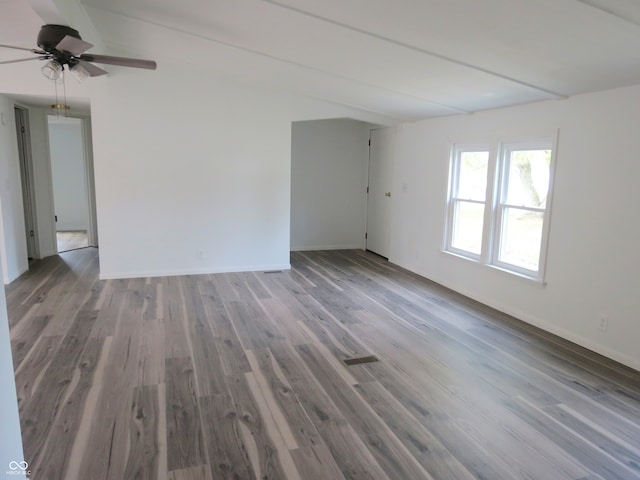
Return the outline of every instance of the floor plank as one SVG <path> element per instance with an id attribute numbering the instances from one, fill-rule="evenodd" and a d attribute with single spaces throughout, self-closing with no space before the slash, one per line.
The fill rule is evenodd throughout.
<path id="1" fill-rule="evenodd" d="M 253 470 L 257 479 L 271 479 L 286 478 L 283 466 L 278 455 L 278 450 L 282 448 L 282 442 L 273 428 L 269 431 L 268 426 L 260 414 L 260 409 L 257 404 L 260 400 L 255 398 L 249 383 L 250 372 L 245 374 L 230 377 L 227 383 L 237 416 L 240 436 Z"/>
<path id="2" fill-rule="evenodd" d="M 144 480 L 158 479 L 160 467 L 160 456 L 161 446 L 160 435 L 166 433 L 160 431 L 160 416 L 163 412 L 159 411 L 159 391 L 157 386 L 146 386 L 133 388 L 133 397 L 130 410 L 130 426 L 129 453 L 126 464 L 124 478 L 128 478 Z"/>
<path id="3" fill-rule="evenodd" d="M 211 471 L 214 478 L 224 480 L 247 479 L 256 478 L 249 455 L 242 436 L 238 412 L 229 393 L 210 397 L 203 397 L 199 399 L 208 458 L 211 466 Z"/>
<path id="4" fill-rule="evenodd" d="M 168 451 L 168 470 L 178 470 L 194 466 L 198 466 L 206 463 L 205 457 L 199 406 L 197 399 L 195 373 L 191 358 L 171 358 L 166 360 L 166 412 Z"/>

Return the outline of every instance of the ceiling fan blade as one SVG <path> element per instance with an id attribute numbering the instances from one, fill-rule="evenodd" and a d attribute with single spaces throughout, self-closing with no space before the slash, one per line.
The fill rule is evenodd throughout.
<path id="1" fill-rule="evenodd" d="M 78 64 L 87 71 L 91 77 L 99 76 L 107 74 L 108 72 L 88 62 L 83 60 L 78 60 Z"/>
<path id="2" fill-rule="evenodd" d="M 84 54 L 77 58 L 81 60 L 92 62 L 121 66 L 139 68 L 154 70 L 158 67 L 155 61 L 112 56 L 88 54 Z"/>
<path id="3" fill-rule="evenodd" d="M 79 55 L 83 53 L 94 46 L 93 44 L 84 41 L 69 35 L 66 35 L 56 46 L 55 48 L 60 51 L 65 51 L 70 53 L 75 56 Z"/>
<path id="4" fill-rule="evenodd" d="M 43 59 L 40 57 L 29 57 L 31 58 L 27 58 L 12 60 L 4 61 L 0 61 L 0 64 L 8 64 L 22 62 L 34 60 L 38 60 Z"/>
<path id="5" fill-rule="evenodd" d="M 20 50 L 28 51 L 30 52 L 34 52 L 34 50 L 30 48 L 19 47 L 15 46 L 0 44 L 0 47 L 5 48 Z"/>

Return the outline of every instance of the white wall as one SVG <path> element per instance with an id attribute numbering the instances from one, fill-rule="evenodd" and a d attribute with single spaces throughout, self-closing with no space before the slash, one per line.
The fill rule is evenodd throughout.
<path id="1" fill-rule="evenodd" d="M 640 351 L 638 347 L 640 302 L 638 274 L 640 270 L 640 223 L 638 219 L 640 160 L 638 156 L 638 127 L 640 103 L 640 86 L 628 88 L 574 97 L 564 101 L 555 101 L 402 125 L 398 130 L 398 150 L 394 191 L 402 192 L 401 184 L 407 183 L 408 189 L 394 198 L 391 261 L 497 308 L 640 370 Z M 535 133 L 551 128 L 560 129 L 545 286 L 442 253 L 450 142 L 474 137 Z M 608 332 L 600 332 L 597 328 L 600 314 L 610 315 Z"/>
<path id="2" fill-rule="evenodd" d="M 6 96 L 0 95 L 0 236 L 0 253 L 4 283 L 9 283 L 19 276 L 28 269 L 28 263 L 20 171 L 17 140 L 15 124 L 14 102 Z"/>
<path id="3" fill-rule="evenodd" d="M 87 230 L 89 214 L 85 178 L 83 135 L 81 120 L 76 118 L 58 118 L 50 116 L 48 122 L 49 134 L 50 157 L 53 185 L 55 212 L 57 216 L 56 231 Z"/>
<path id="4" fill-rule="evenodd" d="M 93 141 L 101 271 L 103 278 L 285 268 L 289 266 L 290 216 L 291 122 L 320 116 L 355 116 L 347 110 L 275 93 L 246 89 L 203 75 L 186 75 L 180 66 L 161 65 L 156 72 L 121 69 L 106 78 L 94 78 L 92 98 Z"/>
<path id="5" fill-rule="evenodd" d="M 201 92 L 202 98 L 187 95 L 171 100 L 170 95 L 177 95 L 176 85 L 184 85 L 186 79 L 164 72 L 123 72 L 98 85 L 105 88 L 92 97 L 98 226 L 101 238 L 100 259 L 102 278 L 177 274 L 229 270 L 286 268 L 289 264 L 289 178 L 290 123 L 275 101 L 255 93 L 227 88 L 223 91 L 213 87 L 203 78 L 193 77 L 187 91 Z"/>
<path id="6" fill-rule="evenodd" d="M 291 250 L 299 250 L 364 248 L 366 224 L 366 191 L 368 167 L 368 144 L 370 124 L 350 119 L 332 119 L 292 123 L 291 170 Z"/>
<path id="7" fill-rule="evenodd" d="M 4 288 L 0 288 L 0 384 L 2 388 L 0 392 L 0 435 L 0 475 L 9 478 L 15 477 L 4 472 L 11 471 L 8 467 L 11 461 L 21 462 L 24 460 L 20 427 L 17 397 L 11 349 L 5 293 Z"/>

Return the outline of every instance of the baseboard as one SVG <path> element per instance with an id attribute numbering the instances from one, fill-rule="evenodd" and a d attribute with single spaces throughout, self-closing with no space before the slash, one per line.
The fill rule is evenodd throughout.
<path id="1" fill-rule="evenodd" d="M 291 247 L 290 251 L 306 251 L 329 250 L 347 250 L 360 249 L 360 250 L 364 249 L 364 245 L 360 244 L 347 244 L 345 245 L 321 245 L 305 246 Z"/>
<path id="2" fill-rule="evenodd" d="M 464 295 L 502 312 L 512 316 L 520 320 L 585 348 L 636 370 L 640 371 L 640 360 L 630 357 L 627 355 L 611 349 L 592 340 L 569 330 L 562 328 L 521 311 L 507 307 L 498 303 L 490 301 L 480 296 L 475 297 L 467 292 L 459 291 Z M 454 290 L 454 288 L 444 285 Z"/>
<path id="3" fill-rule="evenodd" d="M 29 270 L 29 264 L 27 263 L 18 268 L 18 272 L 19 272 L 16 278 L 17 278 Z"/>
<path id="4" fill-rule="evenodd" d="M 19 267 L 16 272 L 12 275 L 10 275 L 10 278 L 4 279 L 4 285 L 8 285 L 18 278 L 23 274 L 29 270 L 29 266 L 28 263 Z"/>
<path id="5" fill-rule="evenodd" d="M 472 292 L 449 285 L 441 282 L 437 282 L 446 287 L 490 307 L 514 317 L 524 322 L 539 328 L 583 347 L 634 369 L 640 371 L 640 361 L 619 352 L 612 350 L 607 347 L 575 333 L 545 321 L 519 310 L 511 308 Z"/>
<path id="6" fill-rule="evenodd" d="M 255 272 L 279 270 L 291 270 L 291 264 L 275 264 L 273 265 L 255 265 L 230 267 L 185 269 L 173 270 L 142 271 L 134 272 L 100 272 L 100 280 L 119 279 L 138 278 L 159 277 L 174 276 L 191 275 L 210 274 L 223 273 L 246 272 Z"/>
<path id="7" fill-rule="evenodd" d="M 592 340 L 531 315 L 520 310 L 511 308 L 493 300 L 485 297 L 469 290 L 450 283 L 427 277 L 421 273 L 402 265 L 398 265 L 419 275 L 487 306 L 495 309 L 533 326 L 555 335 L 629 367 L 640 372 L 640 360 L 611 349 Z"/>

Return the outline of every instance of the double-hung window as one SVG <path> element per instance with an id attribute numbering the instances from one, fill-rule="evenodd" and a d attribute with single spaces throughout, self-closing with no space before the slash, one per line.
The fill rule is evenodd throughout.
<path id="1" fill-rule="evenodd" d="M 554 152 L 554 141 L 552 137 L 544 137 L 515 142 L 499 141 L 482 146 L 466 145 L 456 145 L 452 148 L 445 248 L 449 252 L 489 265 L 542 281 L 548 233 Z"/>
<path id="2" fill-rule="evenodd" d="M 457 145 L 453 147 L 452 158 L 452 181 L 450 187 L 449 218 L 450 218 L 448 236 L 449 249 L 457 253 L 479 259 L 482 252 L 484 218 L 487 205 L 487 182 L 490 151 L 486 146 Z"/>

